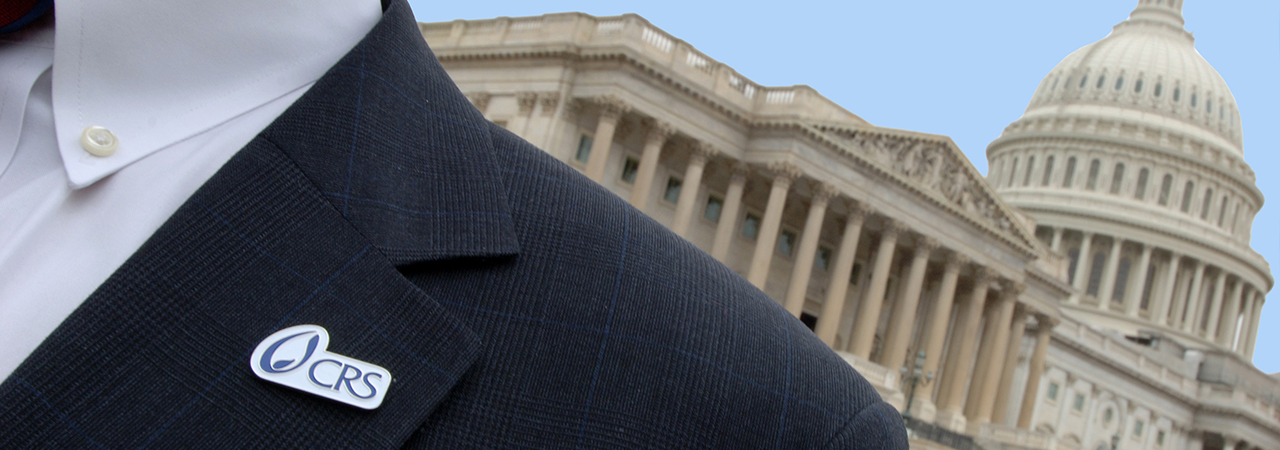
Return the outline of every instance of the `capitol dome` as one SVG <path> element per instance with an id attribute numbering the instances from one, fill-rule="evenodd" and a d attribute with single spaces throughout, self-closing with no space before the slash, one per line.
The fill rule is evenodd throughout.
<path id="1" fill-rule="evenodd" d="M 1195 50 L 1193 36 L 1183 27 L 1182 0 L 1140 0 L 1127 19 L 1117 24 L 1107 36 L 1068 55 L 1040 82 L 1024 114 L 988 146 L 989 180 L 1007 203 L 1024 211 L 1036 222 L 1036 237 L 1067 261 L 1066 281 L 1075 291 L 1063 309 L 1094 325 L 1131 334 L 1157 333 L 1189 347 L 1241 352 L 1240 336 L 1251 332 L 1240 322 L 1274 284 L 1267 262 L 1249 246 L 1253 220 L 1264 201 L 1253 171 L 1244 160 L 1241 125 L 1235 99 L 1220 74 Z"/>
<path id="2" fill-rule="evenodd" d="M 1157 130 L 1179 128 L 1191 132 L 1193 138 L 1210 142 L 1240 154 L 1242 150 L 1242 132 L 1235 100 L 1223 78 L 1195 49 L 1193 35 L 1184 29 L 1181 0 L 1142 0 L 1126 20 L 1116 25 L 1107 37 L 1081 48 L 1064 58 L 1044 79 L 1035 93 L 1026 112 L 1027 116 L 1078 112 L 1140 121 Z"/>

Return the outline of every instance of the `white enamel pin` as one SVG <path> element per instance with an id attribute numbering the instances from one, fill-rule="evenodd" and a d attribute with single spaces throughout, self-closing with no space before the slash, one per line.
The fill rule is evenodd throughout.
<path id="1" fill-rule="evenodd" d="M 323 327 L 307 324 L 282 329 L 270 335 L 257 346 L 251 356 L 250 364 L 255 374 L 265 380 L 368 410 L 376 409 L 381 405 L 391 380 L 390 372 L 382 367 L 348 357 L 328 352 L 329 335 Z"/>

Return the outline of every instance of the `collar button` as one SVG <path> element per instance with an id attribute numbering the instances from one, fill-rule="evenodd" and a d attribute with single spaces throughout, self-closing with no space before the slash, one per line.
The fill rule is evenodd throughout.
<path id="1" fill-rule="evenodd" d="M 89 153 L 95 156 L 102 157 L 107 157 L 114 154 L 118 146 L 118 138 L 109 130 L 100 126 L 89 126 L 84 129 L 80 137 L 80 142 L 83 148 Z"/>

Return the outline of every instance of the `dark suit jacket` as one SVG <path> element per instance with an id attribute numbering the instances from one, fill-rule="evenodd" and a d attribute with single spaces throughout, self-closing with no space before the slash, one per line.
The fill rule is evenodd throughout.
<path id="1" fill-rule="evenodd" d="M 297 102 L 230 161 L 0 385 L 0 448 L 685 448 L 907 448 L 901 418 L 870 385 L 776 303 L 718 262 L 549 155 L 483 119 L 451 82 L 422 40 L 407 4 L 396 0 L 373 31 Z M 394 377 L 381 408 L 366 411 L 260 380 L 250 369 L 249 353 L 269 333 L 296 324 L 317 324 L 329 330 L 331 351 L 386 367 Z"/>

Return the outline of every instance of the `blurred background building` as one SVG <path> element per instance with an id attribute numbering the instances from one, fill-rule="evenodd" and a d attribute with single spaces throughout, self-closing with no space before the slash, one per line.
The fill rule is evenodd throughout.
<path id="1" fill-rule="evenodd" d="M 796 315 L 907 416 L 914 446 L 922 448 L 1099 449 L 1280 449 L 1280 381 L 1251 366 L 1263 296 L 1274 285 L 1266 261 L 1248 245 L 1251 222 L 1264 201 L 1243 155 L 1240 122 L 1232 95 L 1221 77 L 1197 52 L 1181 17 L 1181 0 L 1143 0 L 1110 35 L 1067 56 L 1040 84 L 1024 114 L 988 147 L 989 173 L 984 179 L 948 136 L 877 127 L 806 86 L 767 87 L 752 81 L 636 15 L 597 17 L 579 13 L 420 24 L 423 35 L 454 80 L 485 116 L 561 159 L 728 265 Z"/>

